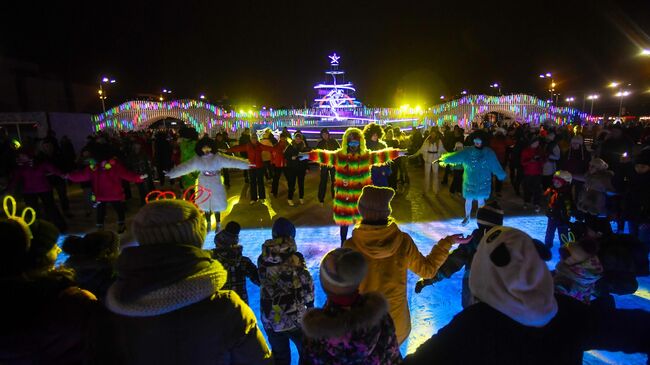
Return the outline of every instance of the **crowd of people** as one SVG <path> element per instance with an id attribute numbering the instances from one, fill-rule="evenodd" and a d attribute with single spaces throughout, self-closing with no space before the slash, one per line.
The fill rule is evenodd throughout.
<path id="1" fill-rule="evenodd" d="M 612 294 L 630 295 L 638 289 L 637 277 L 649 275 L 650 211 L 650 128 L 642 125 L 577 126 L 485 125 L 465 131 L 458 126 L 431 127 L 423 135 L 415 128 L 407 139 L 400 130 L 371 123 L 363 129 L 348 128 L 340 144 L 323 128 L 317 145 L 310 149 L 303 134 L 241 131 L 236 141 L 224 133 L 200 138 L 194 130 L 94 134 L 77 157 L 70 142 L 50 136 L 38 143 L 15 144 L 2 135 L 2 177 L 9 191 L 35 210 L 36 220 L 8 208 L 0 224 L 0 234 L 5 242 L 0 284 L 7 297 L 1 323 L 0 362 L 12 364 L 38 363 L 291 364 L 290 342 L 297 348 L 300 364 L 385 364 L 474 363 L 581 364 L 584 351 L 599 349 L 650 354 L 650 312 L 616 308 Z M 242 169 L 250 190 L 250 204 L 266 199 L 266 179 L 271 183 L 270 195 L 278 199 L 281 176 L 288 181 L 287 205 L 293 207 L 296 182 L 299 204 L 303 203 L 309 160 L 320 165 L 319 202 L 324 203 L 330 183 L 334 222 L 341 227 L 341 247 L 326 253 L 320 262 L 319 281 L 327 297 L 322 308 L 315 307 L 314 282 L 296 243 L 296 227 L 288 218 L 275 218 L 267 237 L 260 237 L 261 251 L 256 263 L 244 256 L 239 241 L 240 225 L 232 220 L 221 229 L 219 214 L 225 207 L 225 192 L 234 169 Z M 423 194 L 439 194 L 443 185 L 466 199 L 462 225 L 469 224 L 475 200 L 477 228 L 469 235 L 452 235 L 439 240 L 425 256 L 391 216 L 391 202 L 402 185 L 411 183 L 408 168 L 424 168 Z M 399 348 L 411 331 L 406 282 L 408 270 L 419 276 L 416 294 L 465 267 L 462 291 L 463 310 L 413 353 L 404 357 Z M 534 240 L 527 232 L 503 225 L 504 212 L 499 203 L 507 174 L 516 196 L 522 195 L 522 209 L 545 210 L 548 218 L 545 241 Z M 124 202 L 130 192 L 129 183 L 137 184 L 141 206 L 130 227 L 137 243 L 121 248 L 120 237 L 126 228 Z M 97 231 L 81 236 L 68 236 L 59 249 L 58 238 L 76 214 L 90 215 L 95 208 Z M 164 186 L 166 177 L 182 186 L 186 198 L 145 199 L 156 183 Z M 73 182 L 82 184 L 86 210 L 71 213 L 65 186 Z M 247 280 L 260 288 L 260 313 L 253 313 L 248 304 Z M 103 228 L 108 203 L 119 215 L 116 233 Z M 214 214 L 217 221 L 214 250 L 203 249 Z M 560 260 L 553 271 L 548 266 L 557 232 Z M 69 257 L 63 266 L 54 266 L 62 247 Z M 257 318 L 261 321 L 268 343 L 262 334 Z M 8 196 L 4 206 L 16 204 Z"/>

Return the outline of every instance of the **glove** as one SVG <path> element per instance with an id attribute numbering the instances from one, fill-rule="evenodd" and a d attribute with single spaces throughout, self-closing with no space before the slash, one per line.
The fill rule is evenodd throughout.
<path id="1" fill-rule="evenodd" d="M 436 282 L 440 281 L 439 279 L 435 278 L 431 279 L 419 279 L 416 284 L 415 289 L 415 293 L 419 294 L 422 290 L 425 287 L 431 285 Z"/>

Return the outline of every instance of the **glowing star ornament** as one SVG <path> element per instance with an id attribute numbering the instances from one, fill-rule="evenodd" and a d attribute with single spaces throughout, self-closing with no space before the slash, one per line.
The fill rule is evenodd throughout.
<path id="1" fill-rule="evenodd" d="M 340 56 L 339 56 L 335 53 L 331 55 L 327 57 L 329 57 L 331 61 L 330 62 L 331 65 L 338 65 L 339 63 Z"/>

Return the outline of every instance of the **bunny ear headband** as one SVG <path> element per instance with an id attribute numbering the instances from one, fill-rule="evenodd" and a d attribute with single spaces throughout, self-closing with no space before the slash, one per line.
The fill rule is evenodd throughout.
<path id="1" fill-rule="evenodd" d="M 27 233 L 30 240 L 34 237 L 33 236 L 29 227 L 29 226 L 35 222 L 36 216 L 34 209 L 30 207 L 24 208 L 19 217 L 17 214 L 17 205 L 16 201 L 13 197 L 8 195 L 4 198 L 3 205 L 4 211 L 8 219 L 14 220 L 21 224 Z"/>
<path id="2" fill-rule="evenodd" d="M 188 201 L 192 203 L 197 207 L 201 204 L 209 200 L 212 194 L 211 190 L 197 184 L 191 186 L 184 191 L 181 199 Z M 176 194 L 172 191 L 168 191 L 154 190 L 147 194 L 145 198 L 146 203 L 153 201 L 169 199 L 177 199 Z"/>

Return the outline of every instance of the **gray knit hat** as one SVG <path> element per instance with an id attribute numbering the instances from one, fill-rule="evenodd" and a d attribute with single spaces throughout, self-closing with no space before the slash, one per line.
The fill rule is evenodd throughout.
<path id="1" fill-rule="evenodd" d="M 362 254 L 350 248 L 337 248 L 327 253 L 322 259 L 320 269 L 320 281 L 324 291 L 328 294 L 343 295 L 352 293 L 356 291 L 366 275 L 368 268 L 367 262 Z"/>
<path id="2" fill-rule="evenodd" d="M 133 219 L 133 232 L 137 240 L 140 245 L 161 244 L 170 244 L 191 245 L 202 248 L 207 232 L 207 224 L 205 219 L 197 207 L 188 201 L 177 199 L 165 199 L 151 202 L 142 207 Z"/>

